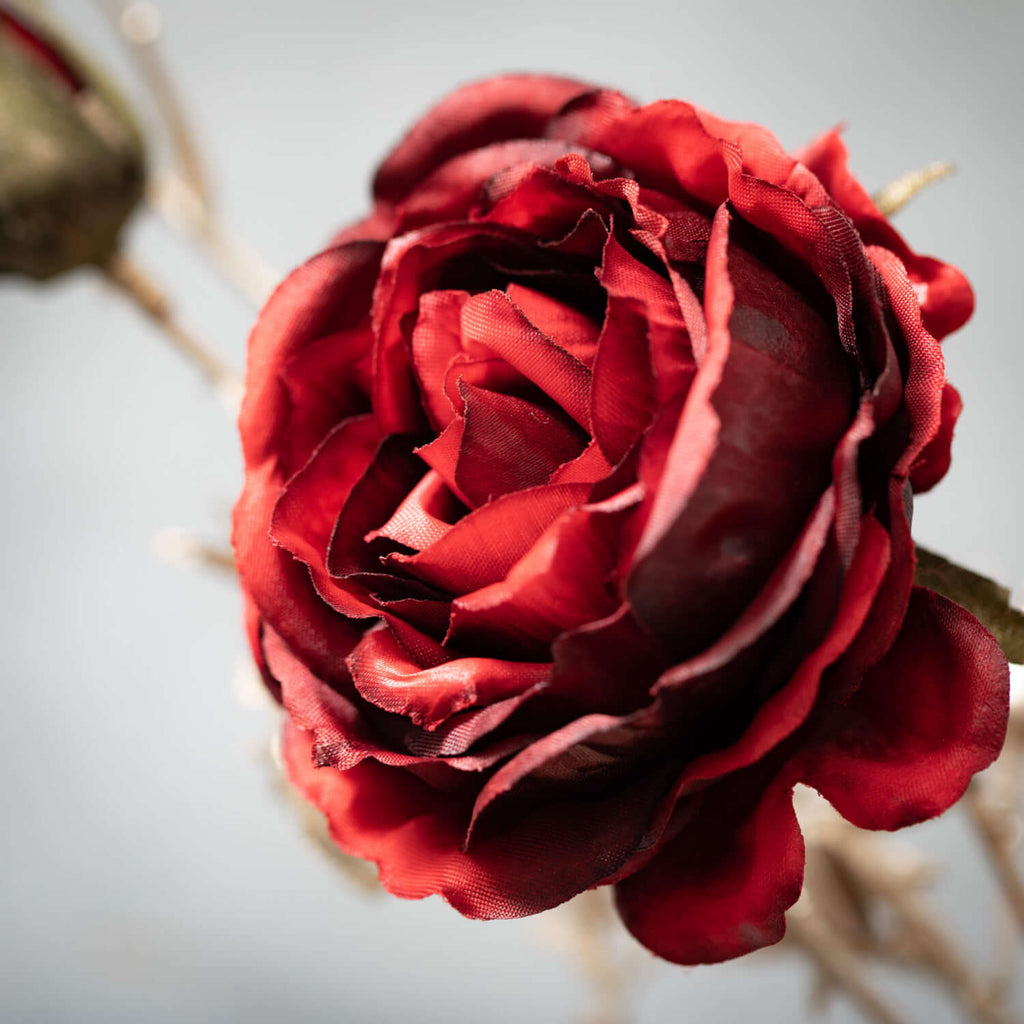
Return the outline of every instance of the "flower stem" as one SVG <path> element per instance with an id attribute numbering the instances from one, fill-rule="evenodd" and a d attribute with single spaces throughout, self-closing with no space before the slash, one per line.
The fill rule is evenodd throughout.
<path id="1" fill-rule="evenodd" d="M 927 186 L 951 174 L 955 168 L 951 163 L 944 161 L 937 161 L 923 168 L 903 175 L 882 188 L 873 197 L 875 204 L 883 215 L 889 217 L 900 211 L 909 201 Z"/>
<path id="2" fill-rule="evenodd" d="M 161 561 L 174 566 L 191 566 L 196 565 L 212 569 L 233 576 L 237 573 L 235 558 L 230 546 L 220 547 L 205 543 L 186 530 L 171 527 L 160 531 L 154 539 L 154 549 L 157 556 Z"/>
<path id="3" fill-rule="evenodd" d="M 228 411 L 233 415 L 237 413 L 243 389 L 241 381 L 217 356 L 177 319 L 167 296 L 151 277 L 128 256 L 122 252 L 115 255 L 102 269 L 107 279 L 122 294 L 131 300 L 164 334 L 176 349 L 192 362 L 215 388 Z"/>
<path id="4" fill-rule="evenodd" d="M 197 196 L 184 179 L 171 171 L 155 174 L 146 194 L 147 205 L 173 229 L 196 243 L 220 274 L 257 308 L 262 306 L 282 276 L 268 265 L 258 253 L 227 230 L 219 220 L 211 214 L 209 207 L 198 201 Z"/>
<path id="5" fill-rule="evenodd" d="M 805 912 L 794 909 L 787 917 L 787 939 L 799 947 L 813 962 L 827 980 L 846 993 L 867 1019 L 878 1024 L 903 1024 L 903 1019 L 887 1005 L 880 995 L 870 986 L 861 970 L 857 955 L 849 948 L 839 935 L 809 908 Z"/>
<path id="6" fill-rule="evenodd" d="M 161 58 L 157 45 L 162 30 L 158 8 L 148 1 L 125 3 L 121 0 L 96 0 L 128 47 L 140 76 L 151 94 L 171 145 L 177 170 L 155 173 L 146 194 L 147 204 L 175 230 L 196 242 L 221 274 L 257 307 L 261 307 L 281 276 L 250 248 L 230 233 L 215 214 L 212 193 L 196 139 L 173 78 Z"/>

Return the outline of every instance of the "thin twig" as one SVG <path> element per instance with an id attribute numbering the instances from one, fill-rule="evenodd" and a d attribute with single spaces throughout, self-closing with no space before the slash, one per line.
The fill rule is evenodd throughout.
<path id="1" fill-rule="evenodd" d="M 979 980 L 939 920 L 931 911 L 914 886 L 906 884 L 904 872 L 890 869 L 885 857 L 880 855 L 878 842 L 866 834 L 841 824 L 835 831 L 823 829 L 819 837 L 830 845 L 837 855 L 842 857 L 864 886 L 886 902 L 901 919 L 935 977 L 942 982 L 970 1016 L 980 1024 L 1005 1024 L 1014 1019 L 994 1002 L 992 989 Z"/>
<path id="2" fill-rule="evenodd" d="M 962 800 L 962 805 L 983 845 L 998 878 L 1008 905 L 1012 911 L 1019 927 L 1024 931 L 1024 879 L 1016 861 L 1016 840 L 1020 827 L 1018 821 L 991 803 L 980 780 L 973 780 Z"/>
<path id="3" fill-rule="evenodd" d="M 150 2 L 124 3 L 120 0 L 96 0 L 119 34 L 128 42 L 139 73 L 152 95 L 166 127 L 182 176 L 200 204 L 207 209 L 211 206 L 207 178 L 195 139 L 173 80 L 167 71 L 155 45 L 161 31 L 161 21 L 158 9 Z"/>
<path id="4" fill-rule="evenodd" d="M 627 1005 L 627 988 L 620 959 L 610 947 L 610 937 L 616 921 L 610 898 L 610 886 L 582 893 L 571 902 L 567 909 L 573 916 L 575 947 L 579 967 L 592 993 L 592 1008 L 584 1019 L 589 1024 L 626 1024 L 628 1018 Z"/>
<path id="5" fill-rule="evenodd" d="M 102 268 L 108 281 L 127 297 L 157 325 L 176 348 L 191 361 L 217 390 L 225 406 L 232 415 L 237 413 L 243 389 L 240 379 L 211 351 L 177 320 L 166 295 L 145 271 L 124 253 L 118 253 Z"/>
<path id="6" fill-rule="evenodd" d="M 160 57 L 157 44 L 161 29 L 160 14 L 154 4 L 145 1 L 126 4 L 119 0 L 96 0 L 129 48 L 141 77 L 152 95 L 170 141 L 177 169 L 171 172 L 155 172 L 148 188 L 146 199 L 151 208 L 174 229 L 200 244 L 202 250 L 221 274 L 257 307 L 262 306 L 281 277 L 251 248 L 229 232 L 215 214 L 211 190 L 200 154 L 200 149 L 171 76 Z"/>
<path id="7" fill-rule="evenodd" d="M 237 571 L 234 555 L 230 547 L 222 547 L 206 544 L 188 531 L 173 527 L 169 527 L 159 532 L 154 539 L 154 550 L 158 558 L 165 563 L 176 567 L 187 566 L 199 566 L 212 569 L 235 576 Z"/>
<path id="8" fill-rule="evenodd" d="M 211 215 L 209 210 L 196 200 L 195 195 L 181 177 L 172 172 L 156 172 L 146 193 L 146 202 L 164 221 L 181 234 L 199 243 L 202 250 L 223 277 L 241 292 L 244 297 L 257 306 L 262 306 L 281 278 L 280 274 L 267 264 L 256 251 L 227 231 L 219 220 Z"/>
<path id="9" fill-rule="evenodd" d="M 937 161 L 921 169 L 907 173 L 885 186 L 874 195 L 874 203 L 884 215 L 889 217 L 900 211 L 909 201 L 927 186 L 953 173 L 954 165 L 945 161 Z"/>
<path id="10" fill-rule="evenodd" d="M 836 931 L 828 927 L 822 918 L 807 907 L 793 907 L 787 917 L 787 940 L 801 949 L 812 961 L 828 982 L 842 990 L 864 1015 L 869 1020 L 878 1024 L 902 1024 L 903 1020 L 871 986 L 864 976 L 856 954 Z"/>

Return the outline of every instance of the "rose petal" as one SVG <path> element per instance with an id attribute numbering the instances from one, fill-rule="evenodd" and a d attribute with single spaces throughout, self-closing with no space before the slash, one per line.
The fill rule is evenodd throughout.
<path id="1" fill-rule="evenodd" d="M 525 172 L 521 169 L 539 165 L 549 167 L 566 154 L 566 143 L 556 140 L 524 138 L 497 142 L 459 154 L 439 166 L 421 182 L 417 183 L 401 202 L 396 234 L 441 221 L 456 221 L 468 219 L 483 198 L 487 184 L 496 176 L 511 168 L 517 168 L 520 176 Z M 607 164 L 607 159 L 595 154 L 595 158 Z"/>
<path id="2" fill-rule="evenodd" d="M 321 597 L 339 611 L 351 617 L 363 617 L 374 614 L 374 609 L 346 588 L 340 587 L 327 571 L 327 554 L 335 524 L 353 488 L 371 465 L 379 445 L 374 417 L 370 414 L 344 421 L 329 434 L 305 466 L 288 482 L 274 508 L 269 533 L 274 542 L 308 566 L 311 578 Z"/>
<path id="3" fill-rule="evenodd" d="M 459 388 L 464 405 L 464 426 L 453 477 L 460 491 L 474 508 L 481 506 L 504 494 L 546 483 L 559 467 L 581 455 L 587 441 L 579 428 L 565 417 L 529 401 L 483 389 L 461 382 Z"/>
<path id="4" fill-rule="evenodd" d="M 1008 670 L 1006 658 L 995 639 L 964 609 L 928 589 L 914 587 L 903 626 L 889 652 L 864 679 L 857 691 L 842 704 L 831 703 L 820 708 L 812 731 L 821 738 L 805 755 L 803 779 L 826 797 L 847 819 L 862 828 L 895 829 L 920 822 L 944 811 L 961 797 L 972 775 L 988 766 L 999 753 L 1004 739 L 1008 712 Z"/>
<path id="5" fill-rule="evenodd" d="M 544 486 L 513 492 L 473 511 L 462 519 L 435 544 L 414 555 L 392 554 L 385 557 L 385 565 L 397 567 L 428 583 L 453 594 L 464 594 L 503 579 L 516 562 L 523 557 L 543 531 L 562 513 L 584 501 L 590 488 L 586 483 Z"/>
<path id="6" fill-rule="evenodd" d="M 381 200 L 398 202 L 433 170 L 458 154 L 503 140 L 543 137 L 545 125 L 570 100 L 589 91 L 593 87 L 573 80 L 541 75 L 504 75 L 466 85 L 452 93 L 421 117 L 380 166 L 374 180 L 374 195 Z"/>
<path id="7" fill-rule="evenodd" d="M 462 331 L 467 343 L 475 343 L 491 350 L 549 395 L 568 415 L 585 429 L 589 427 L 590 371 L 581 363 L 539 331 L 510 300 L 506 294 L 497 290 L 471 296 L 462 309 Z"/>
<path id="8" fill-rule="evenodd" d="M 802 886 L 804 854 L 803 843 L 792 804 L 792 779 L 783 774 L 767 779 L 760 765 L 711 788 L 701 795 L 699 809 L 645 867 L 616 884 L 616 906 L 626 927 L 645 947 L 663 958 L 681 964 L 715 963 L 780 941 L 785 932 L 785 911 L 797 900 Z"/>
<path id="9" fill-rule="evenodd" d="M 536 328 L 589 369 L 594 361 L 600 328 L 590 317 L 553 297 L 524 285 L 512 282 L 506 290 L 508 297 Z"/>
<path id="10" fill-rule="evenodd" d="M 453 602 L 449 638 L 453 644 L 468 643 L 479 649 L 510 650 L 519 645 L 533 651 L 550 642 L 559 634 L 588 622 L 602 619 L 613 611 L 617 602 L 606 583 L 614 568 L 621 527 L 630 507 L 611 512 L 588 506 L 568 512 L 553 522 L 511 569 L 504 579 L 459 597 Z"/>
<path id="11" fill-rule="evenodd" d="M 368 412 L 370 390 L 369 367 L 373 338 L 368 321 L 358 327 L 325 336 L 303 347 L 282 369 L 281 377 L 293 409 L 301 409 L 301 415 L 290 416 L 289 428 L 282 436 L 281 454 L 282 472 L 288 477 L 302 467 L 331 429 L 342 420 Z"/>
<path id="12" fill-rule="evenodd" d="M 326 567 L 332 577 L 343 577 L 354 572 L 379 570 L 380 541 L 367 541 L 367 537 L 389 520 L 403 500 L 424 475 L 424 465 L 414 454 L 410 440 L 397 434 L 382 441 L 360 477 L 353 483 L 333 528 L 327 551 Z"/>
<path id="13" fill-rule="evenodd" d="M 796 155 L 821 181 L 832 197 L 852 220 L 866 245 L 880 245 L 893 252 L 906 266 L 921 303 L 921 311 L 926 329 L 937 339 L 941 339 L 964 324 L 973 312 L 974 298 L 969 282 L 955 267 L 913 252 L 902 238 L 876 207 L 868 194 L 849 171 L 847 150 L 838 132 L 832 129 L 819 137 Z"/>
<path id="14" fill-rule="evenodd" d="M 833 452 L 849 423 L 853 394 L 847 367 L 837 336 L 780 280 L 772 287 L 766 270 L 743 250 L 729 246 L 726 266 L 715 258 L 715 237 L 709 247 L 707 295 L 714 296 L 719 280 L 733 293 L 728 322 L 728 356 L 703 418 L 709 429 L 718 418 L 717 445 L 704 465 L 704 448 L 682 446 L 678 434 L 658 491 L 674 504 L 689 493 L 687 501 L 655 545 L 650 544 L 651 525 L 661 516 L 657 497 L 626 591 L 639 619 L 659 636 L 671 637 L 672 648 L 684 656 L 702 649 L 746 607 L 788 550 L 829 482 Z M 710 354 L 696 376 L 679 428 L 699 414 L 702 379 L 712 360 Z M 692 480 L 693 468 L 703 468 L 698 480 Z"/>
<path id="15" fill-rule="evenodd" d="M 461 309 L 470 296 L 466 291 L 441 290 L 426 293 L 420 298 L 416 322 L 411 335 L 412 359 L 424 407 L 436 429 L 443 430 L 455 417 L 455 407 L 446 395 L 444 384 L 451 361 L 462 352 L 461 329 Z"/>
<path id="16" fill-rule="evenodd" d="M 892 309 L 900 324 L 909 353 L 909 365 L 904 386 L 904 405 L 910 420 L 910 439 L 900 438 L 902 452 L 893 470 L 898 475 L 907 475 L 924 448 L 938 435 L 941 424 L 941 404 L 945 377 L 943 357 L 939 345 L 924 327 L 916 295 L 908 279 L 904 265 L 887 249 L 871 246 L 866 250 L 881 274 L 889 293 Z"/>
<path id="17" fill-rule="evenodd" d="M 910 479 L 915 493 L 923 493 L 930 489 L 944 477 L 950 466 L 952 455 L 951 448 L 955 426 L 962 409 L 962 400 L 957 389 L 947 382 L 943 387 L 940 405 L 940 424 L 937 432 L 920 453 L 910 470 Z"/>
<path id="18" fill-rule="evenodd" d="M 456 658 L 425 667 L 415 661 L 387 626 L 379 626 L 367 632 L 347 660 L 356 687 L 365 699 L 388 712 L 407 716 L 418 726 L 433 729 L 457 712 L 469 707 L 488 705 L 525 692 L 550 678 L 550 664 L 503 661 L 491 658 Z"/>
<path id="19" fill-rule="evenodd" d="M 512 827 L 476 837 L 472 849 L 462 850 L 469 802 L 429 786 L 409 772 L 366 761 L 347 771 L 314 767 L 309 736 L 292 724 L 285 725 L 283 751 L 290 778 L 303 795 L 326 814 L 333 839 L 346 851 L 379 864 L 381 884 L 395 895 L 415 899 L 438 893 L 465 917 L 489 919 L 519 917 L 551 908 L 613 873 L 630 858 L 643 838 L 646 824 L 665 784 L 657 773 L 633 785 L 594 795 L 593 799 L 545 803 L 521 816 Z"/>
<path id="20" fill-rule="evenodd" d="M 366 535 L 365 540 L 369 544 L 380 536 L 415 550 L 421 550 L 440 539 L 465 512 L 465 508 L 445 484 L 439 473 L 432 470 L 425 475 L 403 500 L 389 520 L 380 528 Z"/>

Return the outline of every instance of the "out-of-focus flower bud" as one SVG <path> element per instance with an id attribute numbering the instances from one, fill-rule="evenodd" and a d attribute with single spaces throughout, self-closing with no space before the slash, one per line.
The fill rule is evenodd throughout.
<path id="1" fill-rule="evenodd" d="M 16 272 L 44 280 L 79 266 L 105 262 L 116 250 L 119 231 L 141 198 L 144 182 L 144 143 L 131 112 L 116 90 L 64 41 L 27 24 L 0 5 L 0 272 Z"/>

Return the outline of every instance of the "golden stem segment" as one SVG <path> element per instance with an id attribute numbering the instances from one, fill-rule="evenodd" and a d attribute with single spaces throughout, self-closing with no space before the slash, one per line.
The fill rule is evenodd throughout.
<path id="1" fill-rule="evenodd" d="M 949 175 L 955 169 L 951 163 L 944 161 L 937 161 L 921 169 L 907 173 L 887 185 L 877 192 L 873 198 L 876 206 L 887 218 L 900 211 L 909 201 L 927 186 Z"/>

